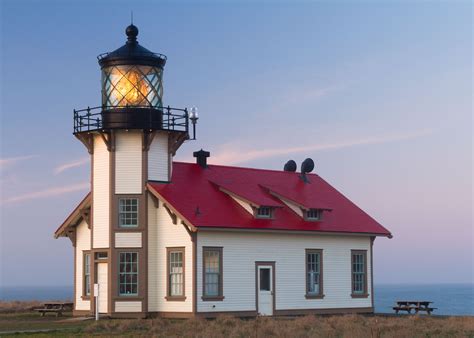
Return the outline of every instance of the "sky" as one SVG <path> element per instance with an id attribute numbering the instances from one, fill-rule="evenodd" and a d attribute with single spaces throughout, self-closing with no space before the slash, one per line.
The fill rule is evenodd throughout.
<path id="1" fill-rule="evenodd" d="M 472 171 L 472 130 L 472 3 L 468 1 L 437 2 L 433 1 L 333 1 L 321 2 L 299 1 L 174 1 L 105 1 L 23 1 L 1 0 L 0 90 L 1 132 L 0 143 L 0 286 L 73 285 L 73 251 L 69 239 L 53 239 L 53 233 L 88 191 L 90 168 L 87 150 L 72 134 L 72 110 L 100 104 L 100 71 L 96 58 L 98 54 L 116 49 L 125 42 L 124 28 L 130 23 L 130 10 L 140 31 L 138 39 L 141 44 L 168 57 L 164 75 L 164 104 L 176 107 L 199 107 L 197 141 L 188 141 L 178 151 L 176 160 L 192 162 L 192 151 L 203 148 L 211 152 L 210 163 L 281 170 L 289 158 L 300 164 L 307 156 L 315 159 L 315 171 L 393 233 L 393 239 L 377 238 L 374 247 L 374 283 L 472 283 L 474 279 Z"/>

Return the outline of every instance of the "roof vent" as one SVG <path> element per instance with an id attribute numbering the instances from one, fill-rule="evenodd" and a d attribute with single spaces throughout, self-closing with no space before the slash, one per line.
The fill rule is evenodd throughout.
<path id="1" fill-rule="evenodd" d="M 197 164 L 203 168 L 207 168 L 207 158 L 210 157 L 210 152 L 206 151 L 205 152 L 202 148 L 201 150 L 193 152 L 193 156 L 197 159 L 196 162 Z"/>
<path id="2" fill-rule="evenodd" d="M 306 175 L 306 174 L 311 172 L 312 171 L 313 171 L 315 165 L 314 162 L 311 158 L 307 158 L 302 162 L 301 169 L 301 174 L 300 178 L 306 183 L 310 183 Z"/>
<path id="3" fill-rule="evenodd" d="M 289 160 L 284 166 L 284 171 L 291 172 L 295 172 L 297 169 L 297 165 L 295 161 L 293 160 Z"/>

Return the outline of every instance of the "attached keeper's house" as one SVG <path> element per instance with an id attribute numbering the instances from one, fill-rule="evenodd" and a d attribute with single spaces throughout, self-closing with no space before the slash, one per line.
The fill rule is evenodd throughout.
<path id="1" fill-rule="evenodd" d="M 91 156 L 91 190 L 55 232 L 55 237 L 68 237 L 72 242 L 74 253 L 74 313 L 78 315 L 93 314 L 95 306 L 94 284 L 98 284 L 98 307 L 100 313 L 112 317 L 141 317 L 156 315 L 171 317 L 210 316 L 225 313 L 241 316 L 306 314 L 311 313 L 371 313 L 374 308 L 372 249 L 376 236 L 392 237 L 387 230 L 316 174 L 311 173 L 315 164 L 308 158 L 297 172 L 296 163 L 290 160 L 281 171 L 210 165 L 206 162 L 210 154 L 203 150 L 195 152 L 196 163 L 173 162 L 173 156 L 184 141 L 194 139 L 198 111 L 165 107 L 162 102 L 162 74 L 166 59 L 165 55 L 152 53 L 137 43 L 138 29 L 132 25 L 126 28 L 128 42 L 116 51 L 98 56 L 102 72 L 102 103 L 100 107 L 74 111 L 74 135 L 83 142 Z"/>

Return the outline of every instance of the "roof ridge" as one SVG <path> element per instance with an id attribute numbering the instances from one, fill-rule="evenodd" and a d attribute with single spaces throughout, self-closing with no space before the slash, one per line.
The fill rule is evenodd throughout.
<path id="1" fill-rule="evenodd" d="M 208 164 L 208 167 L 220 167 L 227 168 L 240 169 L 256 171 L 266 171 L 282 173 L 295 174 L 297 174 L 297 172 L 289 172 L 282 170 L 272 169 L 256 168 L 248 167 L 234 166 L 226 165 Z M 198 165 L 197 164 L 193 162 L 173 161 L 173 163 L 183 164 L 196 165 Z M 314 173 L 306 173 L 306 175 L 313 175 L 319 177 L 320 177 L 318 174 Z"/>

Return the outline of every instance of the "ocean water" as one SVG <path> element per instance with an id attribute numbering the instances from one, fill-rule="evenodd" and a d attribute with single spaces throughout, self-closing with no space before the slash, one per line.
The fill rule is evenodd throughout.
<path id="1" fill-rule="evenodd" d="M 378 313 L 394 313 L 392 308 L 397 300 L 409 300 L 432 301 L 431 306 L 437 308 L 432 314 L 447 315 L 469 315 L 474 316 L 474 284 L 440 284 L 418 285 L 379 285 L 375 284 L 375 311 Z"/>
<path id="2" fill-rule="evenodd" d="M 23 301 L 36 300 L 40 301 L 55 300 L 72 300 L 73 296 L 73 286 L 46 286 L 39 287 L 19 286 L 10 286 L 8 287 L 0 287 L 0 300 L 7 301 L 19 300 Z"/>
<path id="3" fill-rule="evenodd" d="M 446 315 L 469 315 L 474 316 L 474 284 L 433 284 L 429 285 L 375 285 L 375 311 L 378 313 L 393 313 L 392 308 L 397 300 L 424 300 L 433 302 L 432 306 L 438 308 L 433 314 Z M 0 287 L 0 300 L 72 300 L 73 286 L 61 286 L 59 287 Z"/>

